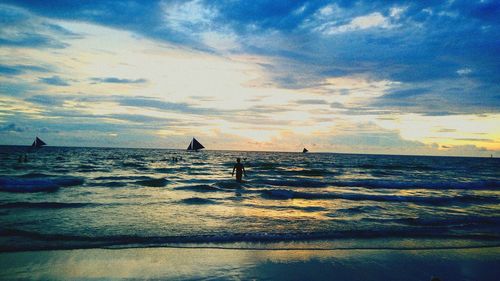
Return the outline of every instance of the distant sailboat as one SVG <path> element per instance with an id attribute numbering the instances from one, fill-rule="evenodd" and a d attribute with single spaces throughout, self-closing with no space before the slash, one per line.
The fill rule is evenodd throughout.
<path id="1" fill-rule="evenodd" d="M 34 148 L 40 148 L 45 145 L 47 144 L 42 140 L 40 138 L 36 137 L 36 138 L 32 144 L 31 147 Z"/>
<path id="2" fill-rule="evenodd" d="M 189 151 L 197 151 L 201 149 L 205 148 L 202 144 L 193 137 L 193 138 L 189 145 L 187 149 Z"/>
<path id="3" fill-rule="evenodd" d="M 302 152 L 305 153 L 309 152 L 307 151 L 309 150 L 305 148 L 304 147 Z"/>

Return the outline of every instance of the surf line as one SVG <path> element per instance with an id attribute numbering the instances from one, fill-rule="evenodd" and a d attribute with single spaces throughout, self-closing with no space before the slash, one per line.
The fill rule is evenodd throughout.
<path id="1" fill-rule="evenodd" d="M 329 247 L 331 248 L 326 247 L 318 248 L 312 247 L 290 248 L 276 248 L 254 247 L 250 247 L 246 248 L 242 247 L 220 246 L 193 246 L 171 245 L 152 245 L 130 246 L 123 246 L 117 245 L 111 246 L 97 247 L 100 249 L 115 250 L 145 248 L 161 248 L 184 249 L 204 249 L 227 250 L 238 250 L 261 251 L 347 251 L 351 250 L 368 251 L 378 250 L 385 251 L 410 251 L 423 250 L 427 251 L 432 250 L 451 250 L 472 249 L 495 248 L 500 248 L 500 244 L 494 244 L 490 245 L 459 246 L 420 247 Z"/>

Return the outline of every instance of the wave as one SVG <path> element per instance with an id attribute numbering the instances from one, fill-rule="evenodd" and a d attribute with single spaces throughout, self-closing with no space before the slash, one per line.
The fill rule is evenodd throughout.
<path id="1" fill-rule="evenodd" d="M 220 181 L 215 183 L 214 186 L 215 186 L 222 189 L 236 189 L 244 187 L 244 183 L 239 183 L 235 181 L 231 180 L 232 181 Z"/>
<path id="2" fill-rule="evenodd" d="M 385 210 L 386 209 L 380 206 L 357 206 L 355 207 L 339 209 L 335 210 L 335 213 L 354 214 L 364 213 L 377 211 L 381 210 Z"/>
<path id="3" fill-rule="evenodd" d="M 263 196 L 264 198 L 277 199 L 290 199 L 294 198 L 295 194 L 294 192 L 290 190 L 281 189 L 278 189 L 274 190 L 267 190 L 263 191 Z"/>
<path id="4" fill-rule="evenodd" d="M 167 185 L 168 181 L 164 178 L 149 178 L 145 180 L 141 180 L 134 182 L 137 184 L 142 185 L 140 186 L 155 187 L 163 187 Z"/>
<path id="5" fill-rule="evenodd" d="M 100 172 L 108 172 L 111 170 L 107 168 L 101 168 L 95 167 L 97 168 L 85 169 L 77 169 L 78 172 L 83 173 Z"/>
<path id="6" fill-rule="evenodd" d="M 20 237 L 30 239 L 29 242 L 4 244 L 0 245 L 0 251 L 17 251 L 59 249 L 70 249 L 104 247 L 150 247 L 165 246 L 176 244 L 180 246 L 195 243 L 231 243 L 238 242 L 261 243 L 304 241 L 342 239 L 399 238 L 464 239 L 488 242 L 491 246 L 500 246 L 500 235 L 475 233 L 461 234 L 438 232 L 430 230 L 424 231 L 412 229 L 402 230 L 376 230 L 368 231 L 358 230 L 327 232 L 315 232 L 275 233 L 269 232 L 247 233 L 223 233 L 208 235 L 153 236 L 123 235 L 94 236 L 45 233 L 15 229 L 0 229 L 0 237 Z"/>
<path id="7" fill-rule="evenodd" d="M 280 164 L 279 163 L 263 162 L 256 162 L 252 163 L 252 169 L 257 170 L 274 170 L 278 168 L 279 168 Z"/>
<path id="8" fill-rule="evenodd" d="M 364 163 L 366 164 L 361 164 L 357 167 L 365 169 L 387 170 L 406 170 L 427 171 L 434 170 L 437 168 L 428 165 L 420 164 L 422 165 L 414 164 L 399 164 L 401 165 L 395 164 L 376 164 Z"/>
<path id="9" fill-rule="evenodd" d="M 412 228 L 419 232 L 425 231 L 434 232 L 437 236 L 440 232 L 445 234 L 454 229 L 459 229 L 462 231 L 469 229 L 474 230 L 469 234 L 472 234 L 480 229 L 488 229 L 495 228 L 500 222 L 500 218 L 477 216 L 451 217 L 405 217 L 380 217 L 369 217 L 361 218 L 360 221 L 383 225 L 385 227 L 396 224 L 400 227 Z M 334 213 L 330 213 L 326 216 L 333 217 L 339 217 Z"/>
<path id="10" fill-rule="evenodd" d="M 320 193 L 300 192 L 283 189 L 276 189 L 272 190 L 263 190 L 262 194 L 264 198 L 275 199 L 295 199 L 293 198 L 302 199 L 341 199 L 357 201 L 379 201 L 402 202 L 424 203 L 431 204 L 440 204 L 452 202 L 465 202 L 498 203 L 500 200 L 497 198 L 473 195 L 463 195 L 451 197 L 433 197 L 413 196 L 391 195 L 359 194 L 361 193 Z"/>
<path id="11" fill-rule="evenodd" d="M 190 165 L 197 166 L 208 166 L 211 164 L 207 162 L 194 162 Z"/>
<path id="12" fill-rule="evenodd" d="M 325 169 L 295 169 L 291 170 L 286 170 L 283 172 L 294 175 L 312 177 L 320 177 L 328 175 L 338 175 L 339 173 L 338 171 L 334 171 Z"/>
<path id="13" fill-rule="evenodd" d="M 341 187 L 361 187 L 377 189 L 453 189 L 496 190 L 500 189 L 500 180 L 487 180 L 463 182 L 449 181 L 442 182 L 436 181 L 416 181 L 410 182 L 391 180 L 376 180 L 364 179 L 366 180 L 338 181 L 332 182 L 331 185 Z"/>
<path id="14" fill-rule="evenodd" d="M 53 172 L 60 174 L 66 174 L 72 172 L 68 169 L 64 168 L 55 168 L 54 167 Z"/>
<path id="15" fill-rule="evenodd" d="M 331 186 L 342 187 L 360 187 L 372 189 L 433 189 L 438 190 L 449 189 L 472 190 L 500 190 L 500 180 L 492 180 L 466 181 L 462 182 L 454 181 L 421 181 L 405 181 L 395 180 L 373 179 L 348 180 L 326 181 L 304 179 L 300 179 L 289 179 L 285 180 L 281 179 L 258 179 L 251 182 L 253 183 L 271 186 L 290 187 L 295 187 L 318 188 Z"/>
<path id="16" fill-rule="evenodd" d="M 122 168 L 123 167 L 138 168 L 144 168 L 143 164 L 135 162 L 125 162 L 121 163 Z"/>
<path id="17" fill-rule="evenodd" d="M 471 216 L 463 216 L 461 217 L 429 217 L 407 218 L 402 221 L 406 224 L 421 226 L 461 226 L 494 225 L 500 225 L 500 217 Z"/>
<path id="18" fill-rule="evenodd" d="M 146 180 L 151 179 L 151 177 L 145 176 L 102 176 L 93 178 L 95 180 L 109 180 L 113 181 L 120 180 Z"/>
<path id="19" fill-rule="evenodd" d="M 33 175 L 28 176 L 16 177 L 6 177 L 0 178 L 0 191 L 13 192 L 44 192 L 55 191 L 62 187 L 76 186 L 83 184 L 84 180 L 78 177 L 71 177 L 67 176 L 63 177 L 48 176 L 44 175 L 44 177 L 32 177 Z"/>
<path id="20" fill-rule="evenodd" d="M 11 203 L 6 203 L 0 204 L 0 209 L 26 208 L 47 209 L 52 209 L 73 208 L 78 208 L 90 206 L 99 205 L 100 204 L 92 203 L 74 203 L 52 202 L 9 202 Z"/>
<path id="21" fill-rule="evenodd" d="M 77 168 L 77 169 L 82 170 L 87 170 L 91 171 L 95 169 L 97 167 L 94 165 L 84 164 L 80 164 Z"/>
<path id="22" fill-rule="evenodd" d="M 127 185 L 128 184 L 124 182 L 112 181 L 110 182 L 103 182 L 98 184 L 99 186 L 110 187 L 123 187 Z"/>
<path id="23" fill-rule="evenodd" d="M 224 191 L 228 191 L 214 186 L 201 184 L 202 185 L 190 185 L 177 187 L 174 189 L 179 190 L 185 190 L 197 192 L 211 192 Z"/>
<path id="24" fill-rule="evenodd" d="M 318 212 L 327 211 L 328 209 L 324 207 L 318 206 L 307 206 L 303 207 L 299 206 L 284 206 L 276 205 L 278 206 L 270 205 L 263 205 L 249 204 L 245 204 L 245 206 L 255 208 L 260 208 L 278 210 L 297 210 L 307 212 Z"/>
<path id="25" fill-rule="evenodd" d="M 272 186 L 297 187 L 326 187 L 329 185 L 327 182 L 312 180 L 301 179 L 285 180 L 262 179 L 261 179 L 251 182 L 257 184 L 262 184 Z"/>
<path id="26" fill-rule="evenodd" d="M 169 168 L 155 168 L 154 171 L 160 173 L 172 173 L 177 171 L 179 169 Z"/>
<path id="27" fill-rule="evenodd" d="M 23 178 L 36 178 L 47 177 L 51 177 L 52 175 L 36 172 L 30 172 L 32 173 L 28 173 L 21 175 L 20 175 L 16 177 Z"/>
<path id="28" fill-rule="evenodd" d="M 180 202 L 184 204 L 195 205 L 213 204 L 216 204 L 216 202 L 210 199 L 208 199 L 197 197 L 190 197 L 192 198 L 188 198 L 180 200 Z"/>

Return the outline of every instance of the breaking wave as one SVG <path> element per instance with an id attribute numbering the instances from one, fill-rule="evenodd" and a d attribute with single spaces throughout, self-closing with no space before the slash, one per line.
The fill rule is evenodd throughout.
<path id="1" fill-rule="evenodd" d="M 499 198 L 473 195 L 461 195 L 450 197 L 429 197 L 417 196 L 387 195 L 351 193 L 323 193 L 301 192 L 284 189 L 268 189 L 262 191 L 263 197 L 271 199 L 291 199 L 295 198 L 302 199 L 341 199 L 357 201 L 363 201 L 367 200 L 372 201 L 410 202 L 418 203 L 439 204 L 454 202 L 469 202 L 496 203 L 500 202 Z"/>
<path id="2" fill-rule="evenodd" d="M 64 177 L 46 176 L 40 177 L 29 175 L 30 176 L 18 177 L 4 177 L 0 178 L 0 191 L 13 192 L 43 192 L 56 191 L 62 187 L 76 186 L 84 183 L 84 179 L 77 177 L 70 177 L 68 176 Z"/>
<path id="3" fill-rule="evenodd" d="M 188 245 L 192 243 L 200 244 L 205 243 L 217 243 L 252 242 L 262 243 L 279 242 L 307 241 L 335 239 L 370 238 L 435 238 L 460 239 L 473 239 L 486 242 L 485 247 L 498 247 L 500 244 L 496 242 L 500 237 L 496 235 L 460 234 L 444 234 L 436 232 L 431 229 L 424 228 L 419 230 L 411 229 L 404 230 L 382 231 L 370 230 L 372 231 L 347 231 L 325 232 L 302 233 L 298 232 L 276 233 L 267 232 L 249 233 L 222 233 L 210 235 L 150 236 L 126 235 L 91 236 L 43 233 L 34 231 L 28 231 L 16 229 L 6 229 L 0 230 L 0 236 L 17 237 L 22 237 L 39 242 L 37 243 L 12 245 L 8 244 L 0 245 L 0 251 L 20 251 L 48 249 L 67 249 L 105 247 L 139 247 L 166 246 L 174 244 L 181 246 L 184 244 Z M 415 249 L 414 245 L 408 249 Z M 439 245 L 434 248 L 440 249 Z M 429 247 L 423 247 L 422 248 L 429 249 Z M 405 249 L 404 246 L 400 249 Z"/>

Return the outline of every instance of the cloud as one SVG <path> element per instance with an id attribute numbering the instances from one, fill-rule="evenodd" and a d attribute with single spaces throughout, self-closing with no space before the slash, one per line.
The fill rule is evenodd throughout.
<path id="1" fill-rule="evenodd" d="M 492 139 L 476 138 L 456 138 L 453 140 L 465 141 L 482 142 L 496 142 Z"/>
<path id="2" fill-rule="evenodd" d="M 415 141 L 409 141 L 402 139 L 398 132 L 385 132 L 378 130 L 380 132 L 376 132 L 345 134 L 336 136 L 331 139 L 331 143 L 335 145 L 344 146 L 350 145 L 356 147 L 361 150 L 365 150 L 368 148 L 381 150 L 385 149 L 396 150 L 402 151 L 400 153 L 404 154 L 405 149 L 406 150 L 425 147 L 425 144 Z"/>
<path id="3" fill-rule="evenodd" d="M 63 104 L 64 100 L 64 98 L 56 96 L 50 95 L 35 95 L 25 99 L 25 101 L 39 104 L 43 105 L 54 106 L 59 106 Z"/>
<path id="4" fill-rule="evenodd" d="M 454 129 L 443 128 L 438 130 L 437 131 L 437 132 L 442 133 L 453 133 L 457 131 L 458 130 Z"/>
<path id="5" fill-rule="evenodd" d="M 40 88 L 36 85 L 30 84 L 15 80 L 10 80 L 6 81 L 2 81 L 0 84 L 0 94 L 4 96 L 14 96 L 18 97 L 20 96 L 24 96 L 30 93 L 39 89 Z M 13 81 L 15 82 L 10 82 Z"/>
<path id="6" fill-rule="evenodd" d="M 483 69 L 482 77 L 499 76 L 498 71 L 484 65 L 494 60 L 497 54 L 494 39 L 494 28 L 485 28 L 495 24 L 491 15 L 499 6 L 490 2 L 465 3 L 461 0 L 450 3 L 431 3 L 409 2 L 395 5 L 393 1 L 357 1 L 355 5 L 346 1 L 338 1 L 333 4 L 325 1 L 253 1 L 247 4 L 236 1 L 221 1 L 217 2 L 197 0 L 193 1 L 150 1 L 146 2 L 132 1 L 125 3 L 59 3 L 57 9 L 51 9 L 41 3 L 31 2 L 16 3 L 36 12 L 48 16 L 93 22 L 129 30 L 153 38 L 187 45 L 197 49 L 205 47 L 224 50 L 229 45 L 242 51 L 263 53 L 291 59 L 303 65 L 302 69 L 317 70 L 311 77 L 320 75 L 330 67 L 352 74 L 369 72 L 376 76 L 382 75 L 396 81 L 430 80 L 437 76 L 448 77 L 456 75 L 457 63 L 467 63 L 471 69 Z M 333 38 L 322 38 L 313 31 L 324 25 L 324 30 L 342 31 Z M 436 15 L 443 11 L 458 14 L 457 18 L 444 18 Z M 305 79 L 294 79 L 295 83 L 311 84 Z M 360 34 L 345 31 L 368 31 Z M 475 38 L 470 37 L 471 32 L 476 34 Z M 459 42 L 454 38 L 463 38 Z M 473 32 L 482 29 L 480 33 Z"/>
<path id="7" fill-rule="evenodd" d="M 245 3 L 234 1 L 222 1 L 218 2 L 206 1 L 204 2 L 216 7 L 218 11 L 218 15 L 216 19 L 219 22 L 227 22 L 237 33 L 258 33 L 269 30 L 284 30 L 288 31 L 296 28 L 300 25 L 301 21 L 316 10 L 324 1 L 282 1 L 260 0 L 258 1 L 252 1 Z"/>
<path id="8" fill-rule="evenodd" d="M 108 77 L 102 78 L 95 77 L 90 79 L 94 83 L 105 83 L 124 84 L 140 84 L 145 83 L 148 81 L 147 80 L 143 78 L 137 79 L 129 79 L 112 77 Z"/>
<path id="9" fill-rule="evenodd" d="M 499 114 L 500 98 L 497 32 L 499 25 L 496 15 L 500 5 L 494 1 L 311 1 L 202 1 L 57 1 L 53 6 L 41 1 L 7 1 L 0 5 L 0 50 L 2 57 L 0 89 L 3 104 L 15 104 L 1 110 L 2 122 L 22 124 L 22 117 L 40 118 L 38 125 L 44 128 L 54 116 L 69 124 L 64 129 L 77 128 L 79 122 L 87 122 L 81 129 L 96 131 L 110 129 L 110 123 L 126 131 L 154 128 L 159 124 L 171 126 L 183 124 L 175 129 L 183 132 L 197 122 L 202 123 L 201 130 L 217 127 L 223 131 L 266 128 L 266 135 L 277 134 L 281 130 L 323 130 L 327 123 L 316 125 L 314 120 L 330 120 L 332 124 L 343 118 L 352 123 L 378 120 L 392 129 L 389 133 L 380 128 L 355 138 L 368 140 L 381 146 L 387 136 L 397 137 L 397 130 L 405 130 L 397 122 L 402 116 L 429 117 L 428 126 L 443 117 L 458 118 L 462 115 L 480 116 Z M 163 76 L 163 70 L 186 67 L 193 77 Z M 226 82 L 216 76 L 225 77 L 240 99 L 221 97 L 221 89 L 228 89 Z M 453 130 L 462 143 L 476 143 L 459 128 L 442 125 Z M 226 73 L 242 72 L 235 80 L 230 74 L 218 75 L 217 70 L 230 64 L 236 66 Z M 205 64 L 195 71 L 191 65 L 174 61 L 187 62 L 190 58 Z M 171 58 L 172 64 L 159 63 L 154 53 Z M 185 86 L 179 94 L 167 85 L 172 82 Z M 91 40 L 118 44 L 106 44 L 92 49 Z M 123 38 L 134 38 L 137 49 L 121 42 L 131 43 Z M 116 87 L 116 83 L 135 85 L 142 87 Z M 126 50 L 134 50 L 134 55 L 126 58 Z M 116 62 L 124 63 L 116 68 L 110 67 Z M 156 71 L 133 72 L 145 68 Z M 32 108 L 21 108 L 21 104 L 30 104 Z M 175 120 L 164 120 L 161 116 L 167 116 Z M 138 79 L 129 73 L 140 73 Z M 208 87 L 192 87 L 191 83 Z M 16 96 L 20 104 L 11 101 Z M 39 65 L 47 70 L 35 69 Z M 119 131 L 120 137 L 128 134 Z M 43 75 L 36 72 L 52 72 Z M 489 135 L 483 139 L 495 139 Z"/>
<path id="10" fill-rule="evenodd" d="M 45 72 L 49 71 L 47 68 L 39 66 L 31 65 L 0 65 L 0 74 L 2 75 L 6 75 L 10 76 L 19 75 L 29 72 Z"/>
<path id="11" fill-rule="evenodd" d="M 170 111 L 180 112 L 188 114 L 194 114 L 201 115 L 205 114 L 216 115 L 217 113 L 215 110 L 203 108 L 198 108 L 191 105 L 187 103 L 182 103 L 168 102 L 153 98 L 147 97 L 119 97 L 115 99 L 123 106 L 128 106 L 144 108 L 150 108 L 163 110 Z"/>
<path id="12" fill-rule="evenodd" d="M 317 28 L 317 30 L 326 35 L 332 35 L 347 32 L 351 32 L 359 30 L 363 30 L 373 28 L 381 28 L 386 29 L 392 27 L 388 18 L 379 13 L 380 12 L 375 12 L 370 14 L 353 18 L 349 23 L 341 25 L 337 25 L 336 21 L 332 22 L 328 22 L 324 24 Z"/>
<path id="13" fill-rule="evenodd" d="M 44 134 L 50 133 L 59 133 L 60 131 L 52 129 L 53 128 L 46 127 L 42 127 L 37 130 L 41 133 L 45 133 Z"/>
<path id="14" fill-rule="evenodd" d="M 383 28 L 388 28 L 391 26 L 387 18 L 377 11 L 368 15 L 362 16 L 357 17 L 351 20 L 349 24 L 339 27 L 339 29 L 345 31 L 358 30 L 372 28 L 376 27 Z"/>
<path id="15" fill-rule="evenodd" d="M 173 119 L 158 117 L 144 115 L 136 114 L 113 114 L 109 115 L 101 116 L 102 117 L 120 120 L 132 122 L 141 124 L 146 123 L 152 123 L 163 124 L 165 125 L 171 123 L 175 123 L 175 120 Z"/>
<path id="16" fill-rule="evenodd" d="M 216 101 L 217 99 L 216 97 L 204 96 L 189 96 L 190 99 L 198 101 L 203 101 L 207 102 Z"/>
<path id="17" fill-rule="evenodd" d="M 463 69 L 459 69 L 455 72 L 459 75 L 462 76 L 472 73 L 472 70 L 469 68 L 461 68 Z"/>
<path id="18" fill-rule="evenodd" d="M 405 11 L 406 11 L 407 7 L 400 7 L 396 6 L 391 8 L 390 7 L 389 13 L 390 17 L 392 17 L 398 19 L 402 16 Z"/>
<path id="19" fill-rule="evenodd" d="M 167 26 L 175 30 L 183 32 L 197 30 L 204 30 L 211 27 L 213 19 L 217 16 L 217 11 L 209 6 L 203 5 L 202 1 L 196 0 L 191 1 L 170 2 L 162 2 L 162 6 L 164 14 L 164 21 Z"/>
<path id="20" fill-rule="evenodd" d="M 322 99 L 301 99 L 303 100 L 298 100 L 294 102 L 298 104 L 311 105 L 319 105 L 328 104 L 327 101 L 326 101 Z"/>
<path id="21" fill-rule="evenodd" d="M 301 151 L 304 146 L 310 150 L 316 152 L 335 151 L 333 152 L 348 153 L 352 152 L 363 153 L 381 153 L 406 154 L 432 154 L 437 151 L 429 146 L 421 142 L 404 140 L 396 131 L 389 131 L 375 126 L 372 124 L 363 123 L 351 126 L 348 131 L 341 128 L 332 128 L 331 131 L 317 132 L 305 134 L 287 130 L 275 135 L 267 141 L 240 141 L 253 150 Z"/>
<path id="22" fill-rule="evenodd" d="M 412 88 L 408 89 L 400 89 L 391 91 L 383 96 L 385 98 L 400 99 L 411 98 L 413 97 L 422 95 L 430 92 L 429 89 L 423 88 Z"/>
<path id="23" fill-rule="evenodd" d="M 46 111 L 47 117 L 71 117 L 97 119 L 105 118 L 122 120 L 140 123 L 167 121 L 172 121 L 175 119 L 155 116 L 150 116 L 138 113 L 132 114 L 119 113 L 107 114 L 96 114 L 90 113 L 87 111 L 99 105 L 106 104 L 114 107 L 117 111 L 121 107 L 132 107 L 143 110 L 153 109 L 162 112 L 174 112 L 186 114 L 209 116 L 225 116 L 226 112 L 220 111 L 214 108 L 205 108 L 193 106 L 192 104 L 186 103 L 167 102 L 157 98 L 143 96 L 125 97 L 116 95 L 106 96 L 87 95 L 83 94 L 75 95 L 64 94 L 54 95 L 43 95 L 40 94 L 27 97 L 24 101 L 44 106 L 47 106 Z M 66 108 L 65 103 L 77 105 L 76 107 Z M 129 108 L 121 111 L 130 112 Z"/>
<path id="24" fill-rule="evenodd" d="M 18 75 L 22 73 L 24 72 L 20 69 L 15 67 L 12 67 L 8 66 L 0 65 L 0 74 L 5 75 Z"/>
<path id="25" fill-rule="evenodd" d="M 13 47 L 38 48 L 64 48 L 68 46 L 68 44 L 63 42 L 60 38 L 74 38 L 78 37 L 77 34 L 72 33 L 59 26 L 39 17 L 35 16 L 24 10 L 13 6 L 0 4 L 0 15 L 2 27 L 0 31 L 0 46 Z"/>
<path id="26" fill-rule="evenodd" d="M 0 46 L 21 47 L 29 47 L 34 48 L 41 47 L 60 48 L 64 48 L 68 45 L 58 41 L 52 40 L 51 38 L 47 37 L 37 34 L 23 33 L 22 37 L 12 38 L 0 38 Z"/>
<path id="27" fill-rule="evenodd" d="M 15 124 L 15 123 L 11 123 L 3 126 L 0 126 L 0 131 L 3 132 L 25 132 L 26 130 L 26 128 L 25 127 L 21 127 Z"/>
<path id="28" fill-rule="evenodd" d="M 196 48 L 212 51 L 224 52 L 228 52 L 239 48 L 238 36 L 232 28 L 222 22 L 216 22 L 219 15 L 219 9 L 215 6 L 200 0 L 193 0 L 189 1 L 176 1 L 170 2 L 161 0 L 160 5 L 163 12 L 163 17 L 164 27 L 189 38 L 194 42 L 198 42 Z"/>
<path id="29" fill-rule="evenodd" d="M 51 77 L 49 77 L 39 78 L 39 81 L 46 84 L 56 86 L 70 86 L 70 85 L 67 81 L 60 77 L 56 75 L 55 75 Z"/>
<path id="30" fill-rule="evenodd" d="M 343 109 L 347 107 L 343 106 L 345 105 L 339 102 L 334 102 L 330 104 L 330 107 L 332 108 Z"/>
<path id="31" fill-rule="evenodd" d="M 482 155 L 486 156 L 493 151 L 487 149 L 483 147 L 479 147 L 475 145 L 463 145 L 449 146 L 443 145 L 442 148 L 446 149 L 446 152 L 441 154 L 450 155 Z"/>
<path id="32" fill-rule="evenodd" d="M 466 114 L 497 113 L 498 111 L 499 99 L 497 94 L 500 89 L 499 85 L 485 85 L 479 81 L 464 78 L 459 80 L 455 79 L 444 79 L 436 80 L 431 83 L 427 82 L 423 83 L 407 84 L 400 88 L 393 89 L 386 94 L 376 98 L 370 102 L 368 106 L 383 109 L 387 109 L 401 113 L 407 113 L 411 112 L 431 116 L 436 116 Z"/>

